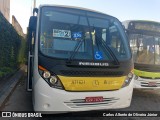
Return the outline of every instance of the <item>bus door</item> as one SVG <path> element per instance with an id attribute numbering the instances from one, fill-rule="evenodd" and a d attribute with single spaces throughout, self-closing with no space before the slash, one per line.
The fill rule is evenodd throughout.
<path id="1" fill-rule="evenodd" d="M 28 60 L 27 75 L 27 91 L 32 91 L 32 85 L 33 71 L 34 54 L 34 46 L 36 33 L 36 29 L 37 17 L 35 16 L 31 16 L 30 18 L 28 30 L 28 41 L 27 39 L 28 45 Z"/>

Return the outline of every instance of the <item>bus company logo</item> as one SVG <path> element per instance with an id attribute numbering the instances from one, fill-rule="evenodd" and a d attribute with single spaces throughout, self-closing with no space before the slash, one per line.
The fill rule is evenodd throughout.
<path id="1" fill-rule="evenodd" d="M 97 80 L 93 80 L 92 84 L 94 87 L 98 87 L 99 85 L 99 81 Z"/>
<path id="2" fill-rule="evenodd" d="M 36 118 L 41 117 L 42 117 L 41 113 L 21 113 L 17 112 L 19 113 L 15 112 L 2 112 L 2 117 L 6 117 L 4 118 L 9 117 L 20 118 L 24 117 L 22 118 L 26 117 L 30 117 L 28 118 L 34 117 L 38 117 Z"/>
<path id="3" fill-rule="evenodd" d="M 11 117 L 11 112 L 2 112 L 2 117 Z"/>
<path id="4" fill-rule="evenodd" d="M 79 62 L 79 65 L 84 66 L 109 66 L 109 63 L 103 63 L 91 62 Z"/>

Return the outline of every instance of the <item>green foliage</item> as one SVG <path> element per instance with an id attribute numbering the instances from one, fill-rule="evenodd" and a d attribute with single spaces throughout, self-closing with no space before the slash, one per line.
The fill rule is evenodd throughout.
<path id="1" fill-rule="evenodd" d="M 26 41 L 22 36 L 21 40 L 22 38 L 21 43 L 21 44 L 19 52 L 18 61 L 20 64 L 24 64 L 26 61 Z"/>
<path id="2" fill-rule="evenodd" d="M 7 67 L 4 67 L 0 69 L 0 77 L 2 77 L 14 72 L 14 71 L 16 71 L 11 68 Z"/>
<path id="3" fill-rule="evenodd" d="M 25 57 L 24 53 L 25 49 L 25 42 L 24 38 L 19 35 L 11 24 L 5 19 L 1 13 L 0 14 L 0 77 L 12 72 L 16 69 L 18 68 L 21 63 L 25 62 Z"/>
<path id="4" fill-rule="evenodd" d="M 0 71 L 0 78 L 6 75 L 5 74 L 5 73 Z"/>

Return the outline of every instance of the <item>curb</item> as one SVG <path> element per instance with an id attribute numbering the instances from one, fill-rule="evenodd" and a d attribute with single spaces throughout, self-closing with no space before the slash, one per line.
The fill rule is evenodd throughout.
<path id="1" fill-rule="evenodd" d="M 14 91 L 16 87 L 20 81 L 23 76 L 24 76 L 24 72 L 25 66 L 22 66 L 20 70 L 15 73 L 10 79 L 9 77 L 9 84 L 8 84 L 5 86 L 4 87 L 2 90 L 1 92 L 0 90 L 1 95 L 0 93 L 0 112 L 1 110 L 5 105 L 5 104 L 10 96 Z"/>

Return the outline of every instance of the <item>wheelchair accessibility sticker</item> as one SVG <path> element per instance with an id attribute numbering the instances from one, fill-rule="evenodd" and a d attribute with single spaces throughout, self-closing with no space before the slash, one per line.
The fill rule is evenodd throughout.
<path id="1" fill-rule="evenodd" d="M 103 59 L 102 52 L 98 51 L 96 51 L 94 57 L 96 60 L 102 60 Z"/>

